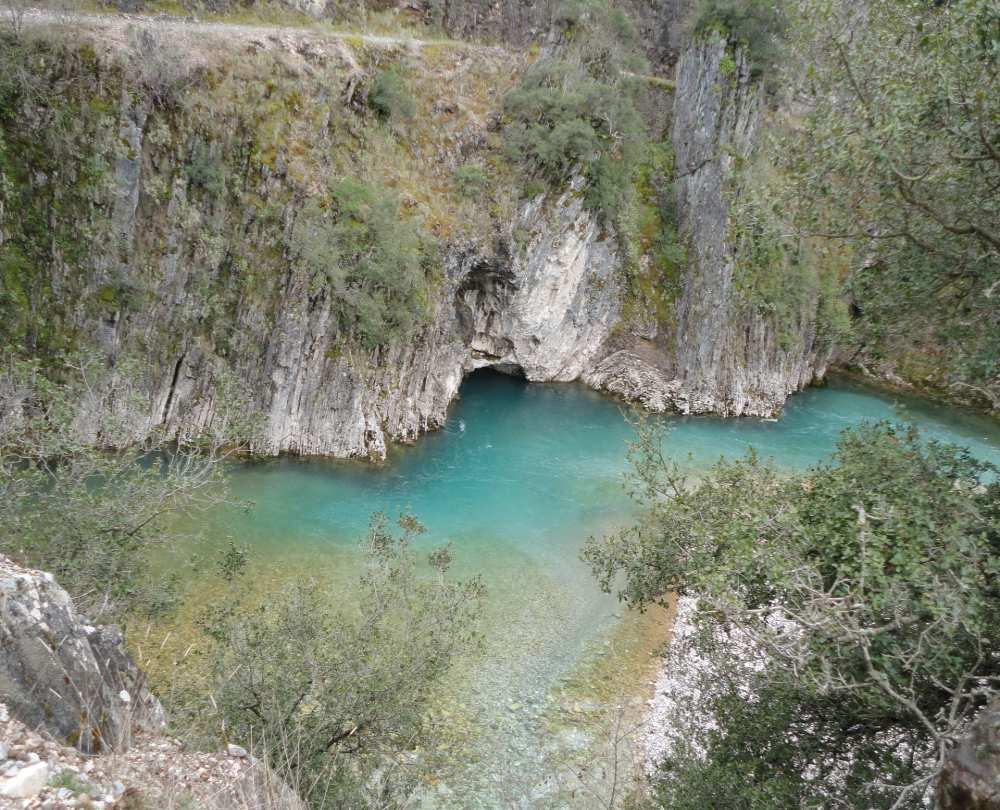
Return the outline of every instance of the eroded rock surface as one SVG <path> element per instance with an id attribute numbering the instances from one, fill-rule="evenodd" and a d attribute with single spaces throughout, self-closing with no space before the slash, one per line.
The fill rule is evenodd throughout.
<path id="1" fill-rule="evenodd" d="M 43 729 L 85 752 L 127 748 L 136 729 L 160 729 L 164 722 L 162 707 L 144 686 L 144 678 L 124 648 L 122 636 L 114 627 L 93 627 L 77 614 L 68 593 L 47 573 L 23 568 L 0 554 L 0 699 L 7 704 L 12 715 L 29 727 Z"/>
<path id="2" fill-rule="evenodd" d="M 1000 701 L 996 701 L 980 713 L 966 735 L 948 753 L 943 771 L 938 781 L 937 804 L 941 810 L 1000 810 Z"/>

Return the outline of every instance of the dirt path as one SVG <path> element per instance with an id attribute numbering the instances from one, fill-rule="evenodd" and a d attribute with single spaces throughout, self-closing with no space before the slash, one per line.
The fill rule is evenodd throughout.
<path id="1" fill-rule="evenodd" d="M 184 36 L 191 34 L 222 37 L 228 40 L 313 39 L 344 42 L 362 41 L 366 44 L 384 47 L 401 47 L 417 51 L 426 46 L 450 46 L 464 50 L 503 54 L 504 48 L 445 39 L 423 39 L 408 37 L 337 31 L 318 23 L 313 27 L 303 27 L 237 24 L 221 22 L 209 22 L 164 15 L 154 16 L 122 13 L 101 14 L 33 8 L 11 13 L 14 24 L 25 27 L 49 25 L 66 26 L 71 25 L 123 34 L 129 26 L 154 27 L 158 32 Z"/>

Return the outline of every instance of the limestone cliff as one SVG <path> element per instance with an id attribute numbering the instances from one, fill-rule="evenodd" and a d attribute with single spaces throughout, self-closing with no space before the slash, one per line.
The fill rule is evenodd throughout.
<path id="1" fill-rule="evenodd" d="M 735 163 L 749 159 L 761 121 L 761 89 L 751 77 L 747 55 L 717 35 L 693 44 L 683 52 L 678 66 L 672 132 L 676 161 L 676 200 L 681 237 L 687 246 L 688 256 L 672 326 L 663 334 L 631 334 L 587 377 L 591 383 L 657 410 L 675 409 L 683 413 L 716 413 L 727 416 L 775 415 L 789 395 L 823 376 L 831 348 L 816 339 L 818 298 L 810 294 L 792 327 L 742 302 L 735 281 L 739 269 L 731 235 L 731 207 L 740 188 L 733 181 Z"/>
<path id="2" fill-rule="evenodd" d="M 18 194 L 38 211 L 0 232 L 15 256 L 30 255 L 20 312 L 47 311 L 45 326 L 28 321 L 29 344 L 46 334 L 98 351 L 110 379 L 80 404 L 79 430 L 97 444 L 136 441 L 158 427 L 179 438 L 220 429 L 235 418 L 256 415 L 250 450 L 383 458 L 388 445 L 440 426 L 466 372 L 488 365 L 536 381 L 581 381 L 654 410 L 769 415 L 779 410 L 787 395 L 822 375 L 825 358 L 807 316 L 789 341 L 769 319 L 741 306 L 734 291 L 734 256 L 728 234 L 732 163 L 751 149 L 761 105 L 745 59 L 737 53 L 735 74 L 722 70 L 727 45 L 718 38 L 688 48 L 679 65 L 673 125 L 680 232 L 690 255 L 672 315 L 666 322 L 626 313 L 627 282 L 615 232 L 585 205 L 580 182 L 521 201 L 516 179 L 497 169 L 492 185 L 471 201 L 449 180 L 459 167 L 492 161 L 494 116 L 518 58 L 498 49 L 327 37 L 306 32 L 128 27 L 113 21 L 87 35 L 77 30 L 42 79 L 66 108 L 39 106 L 6 127 Z M 425 316 L 405 335 L 371 349 L 352 339 L 337 316 L 337 287 L 304 258 L 303 221 L 334 206 L 326 186 L 344 176 L 392 189 L 442 246 L 428 277 Z M 417 104 L 408 118 L 379 120 L 365 103 L 384 66 L 408 76 Z M 62 139 L 38 151 L 62 113 L 79 118 Z M 115 436 L 101 433 L 108 413 L 117 415 Z"/>
<path id="3" fill-rule="evenodd" d="M 158 701 L 146 690 L 143 676 L 125 650 L 121 634 L 115 628 L 90 626 L 74 609 L 70 596 L 46 573 L 23 568 L 0 555 L 0 701 L 6 702 L 15 717 L 31 727 L 42 727 L 88 754 L 111 748 L 125 749 L 137 729 L 160 730 L 164 724 L 163 711 Z"/>

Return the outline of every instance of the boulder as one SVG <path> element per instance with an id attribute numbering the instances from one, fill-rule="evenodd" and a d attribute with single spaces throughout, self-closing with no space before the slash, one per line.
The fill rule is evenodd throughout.
<path id="1" fill-rule="evenodd" d="M 942 810 L 1000 810 L 1000 700 L 996 700 L 983 710 L 969 728 L 968 733 L 948 752 L 937 787 L 937 806 Z"/>
<path id="2" fill-rule="evenodd" d="M 11 798 L 30 798 L 35 796 L 46 787 L 49 776 L 49 765 L 44 762 L 36 762 L 21 769 L 11 777 L 0 781 L 0 796 Z"/>
<path id="3" fill-rule="evenodd" d="M 40 728 L 87 753 L 127 748 L 136 729 L 157 730 L 165 725 L 162 706 L 145 688 L 143 675 L 125 650 L 121 633 L 114 627 L 94 627 L 76 613 L 69 594 L 56 584 L 51 574 L 27 569 L 0 555 L 0 700 L 6 703 L 12 715 L 29 727 Z"/>

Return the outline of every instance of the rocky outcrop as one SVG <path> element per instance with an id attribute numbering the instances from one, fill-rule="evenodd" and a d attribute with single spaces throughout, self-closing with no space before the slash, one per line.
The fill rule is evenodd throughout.
<path id="1" fill-rule="evenodd" d="M 584 378 L 593 385 L 657 411 L 674 410 L 684 413 L 716 413 L 726 416 L 770 416 L 779 412 L 787 397 L 823 376 L 830 351 L 816 339 L 816 300 L 811 301 L 788 335 L 770 316 L 743 304 L 734 285 L 738 266 L 730 236 L 732 199 L 738 190 L 733 182 L 734 165 L 750 156 L 761 118 L 760 87 L 752 80 L 745 52 L 731 48 L 721 36 L 694 43 L 683 53 L 678 67 L 672 136 L 676 159 L 676 192 L 680 234 L 687 247 L 688 257 L 671 327 L 646 327 L 618 337 L 606 355 Z"/>
<path id="2" fill-rule="evenodd" d="M 424 431 L 440 427 L 466 373 L 484 366 L 519 374 L 532 381 L 571 381 L 584 377 L 594 365 L 619 318 L 621 304 L 615 242 L 584 206 L 576 183 L 555 200 L 539 198 L 523 206 L 508 230 L 489 251 L 478 245 L 456 245 L 444 259 L 444 276 L 430 323 L 405 342 L 369 354 L 350 350 L 335 352 L 338 336 L 328 305 L 309 300 L 306 280 L 291 272 L 273 329 L 253 341 L 266 349 L 255 354 L 249 345 L 231 353 L 228 363 L 202 349 L 183 353 L 175 368 L 162 370 L 152 411 L 152 423 L 164 424 L 172 434 L 183 435 L 210 428 L 218 413 L 218 380 L 223 372 L 234 372 L 257 393 L 255 405 L 265 413 L 264 428 L 251 449 L 264 455 L 286 452 L 384 458 L 389 441 L 411 441 Z M 244 338 L 256 332 L 250 310 L 240 316 L 247 328 Z M 511 231 L 516 229 L 524 242 L 523 250 L 513 251 Z"/>
<path id="3" fill-rule="evenodd" d="M 1000 700 L 982 710 L 967 732 L 947 754 L 937 787 L 937 806 L 943 810 L 1000 810 Z"/>
<path id="4" fill-rule="evenodd" d="M 192 751 L 173 738 L 139 730 L 128 751 L 115 751 L 89 756 L 60 743 L 44 732 L 33 730 L 10 715 L 8 707 L 0 701 L 0 808 L 16 807 L 20 810 L 39 808 L 86 808 L 90 810 L 188 807 L 203 810 L 305 810 L 306 804 L 262 762 L 237 746 L 230 745 L 226 752 L 210 753 Z"/>
<path id="5" fill-rule="evenodd" d="M 689 263 L 677 312 L 677 377 L 681 382 L 680 409 L 688 413 L 715 412 L 725 415 L 772 415 L 780 409 L 787 396 L 822 376 L 829 355 L 816 342 L 815 310 L 797 325 L 797 334 L 783 337 L 773 319 L 739 302 L 733 280 L 737 269 L 730 237 L 730 195 L 738 192 L 732 181 L 735 162 L 749 158 L 761 118 L 761 87 L 751 79 L 749 59 L 743 49 L 732 50 L 720 36 L 693 45 L 683 54 L 678 71 L 673 134 L 677 171 L 677 199 L 681 234 L 689 245 Z M 729 52 L 733 61 L 724 62 Z"/>
<path id="6" fill-rule="evenodd" d="M 165 721 L 160 703 L 145 688 L 143 676 L 124 648 L 122 636 L 115 628 L 91 626 L 75 612 L 70 596 L 57 585 L 50 574 L 21 567 L 0 555 L 0 696 L 15 717 L 30 727 L 42 728 L 89 754 L 109 748 L 125 749 L 136 729 L 159 729 Z"/>

